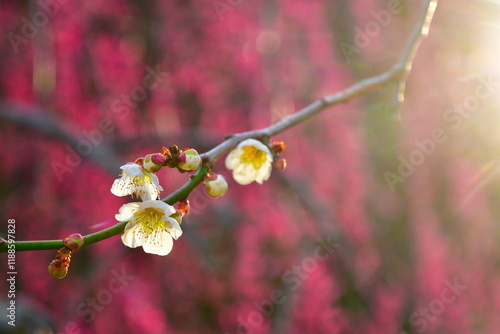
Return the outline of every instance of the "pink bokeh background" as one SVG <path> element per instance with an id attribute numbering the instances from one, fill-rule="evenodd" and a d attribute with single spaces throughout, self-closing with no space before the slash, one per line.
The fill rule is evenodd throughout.
<path id="1" fill-rule="evenodd" d="M 342 105 L 335 106 L 274 138 L 286 142 L 287 170 L 274 171 L 268 183 L 241 186 L 232 180 L 221 159 L 213 167 L 230 181 L 226 196 L 211 200 L 200 187 L 191 194 L 192 213 L 182 223 L 184 233 L 167 257 L 159 257 L 125 247 L 117 236 L 75 252 L 68 276 L 60 281 L 49 276 L 46 269 L 56 251 L 17 252 L 17 321 L 15 329 L 1 321 L 1 333 L 338 333 L 375 334 L 442 333 L 498 333 L 500 315 L 499 224 L 500 179 L 497 170 L 500 135 L 498 71 L 498 4 L 494 1 L 449 1 L 439 3 L 429 34 L 418 51 L 407 86 L 405 103 L 395 106 L 396 85 L 388 84 Z M 114 197 L 109 190 L 121 164 L 173 144 L 205 152 L 222 141 L 224 135 L 268 126 L 319 98 L 339 91 L 362 79 L 385 71 L 397 60 L 417 16 L 422 1 L 327 1 L 263 1 L 259 0 L 173 1 L 108 0 L 70 1 L 2 1 L 0 2 L 0 198 L 1 236 L 5 237 L 8 219 L 15 219 L 17 240 L 60 239 L 72 233 L 90 234 L 113 223 L 116 212 L 128 199 Z M 158 175 L 166 196 L 187 181 L 188 175 L 164 169 Z M 398 168 L 410 174 L 388 183 L 388 175 L 398 175 Z M 446 139 L 436 143 L 432 133 L 439 129 Z M 2 288 L 0 303 L 8 298 Z M 397 14 L 388 10 L 399 3 Z"/>

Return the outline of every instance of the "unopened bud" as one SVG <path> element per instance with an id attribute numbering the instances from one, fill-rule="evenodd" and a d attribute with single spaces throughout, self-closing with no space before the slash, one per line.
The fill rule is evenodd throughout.
<path id="1" fill-rule="evenodd" d="M 177 202 L 175 206 L 178 211 L 184 216 L 189 214 L 190 208 L 189 200 L 185 200 Z"/>
<path id="2" fill-rule="evenodd" d="M 281 142 L 275 141 L 276 142 L 272 142 L 271 146 L 274 152 L 278 153 L 286 149 L 286 146 L 284 142 L 282 140 Z"/>
<path id="3" fill-rule="evenodd" d="M 205 182 L 205 190 L 208 195 L 212 197 L 217 197 L 221 196 L 225 194 L 228 188 L 228 185 L 225 179 L 222 175 L 218 174 L 214 174 L 205 179 L 204 184 Z"/>
<path id="4" fill-rule="evenodd" d="M 76 250 L 80 248 L 84 243 L 84 240 L 81 234 L 77 233 L 74 233 L 67 237 L 68 238 L 63 239 L 63 244 L 67 247 L 72 250 Z"/>
<path id="5" fill-rule="evenodd" d="M 273 165 L 274 169 L 279 170 L 285 170 L 287 166 L 286 159 L 281 157 L 276 157 L 273 162 Z"/>
<path id="6" fill-rule="evenodd" d="M 72 251 L 70 248 L 66 247 L 63 247 L 58 250 L 56 255 L 55 260 L 61 261 L 70 260 Z"/>
<path id="7" fill-rule="evenodd" d="M 179 152 L 180 153 L 179 149 L 177 145 L 172 145 L 171 147 L 170 145 L 169 151 L 171 152 L 172 156 L 178 156 Z"/>
<path id="8" fill-rule="evenodd" d="M 53 260 L 48 267 L 48 273 L 52 276 L 56 278 L 61 279 L 65 277 L 67 275 L 68 271 L 68 267 L 63 265 L 57 260 Z"/>
<path id="9" fill-rule="evenodd" d="M 200 156 L 196 150 L 192 149 L 187 149 L 179 154 L 178 161 L 178 166 L 182 169 L 188 171 L 193 171 L 199 168 L 202 162 L 202 160 Z"/>
<path id="10" fill-rule="evenodd" d="M 171 155 L 169 149 L 165 148 L 167 147 L 162 147 L 162 154 L 167 158 L 165 159 L 170 159 L 171 157 Z"/>
<path id="11" fill-rule="evenodd" d="M 152 153 L 154 154 L 149 154 L 145 156 L 143 162 L 143 166 L 146 171 L 154 173 L 159 171 L 164 165 L 167 159 L 168 158 L 164 155 L 160 153 Z"/>

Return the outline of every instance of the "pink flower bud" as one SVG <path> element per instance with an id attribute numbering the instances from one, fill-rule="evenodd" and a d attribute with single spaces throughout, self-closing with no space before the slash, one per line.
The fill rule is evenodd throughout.
<path id="1" fill-rule="evenodd" d="M 178 159 L 178 166 L 182 169 L 188 171 L 193 171 L 199 168 L 202 162 L 202 160 L 200 156 L 196 150 L 192 149 L 188 149 L 180 153 Z"/>
<path id="2" fill-rule="evenodd" d="M 68 238 L 63 239 L 63 244 L 67 247 L 72 250 L 76 250 L 80 248 L 84 243 L 84 240 L 81 234 L 77 233 L 74 233 L 67 237 Z"/>
<path id="3" fill-rule="evenodd" d="M 205 190 L 208 195 L 212 197 L 217 197 L 221 196 L 225 194 L 228 188 L 228 185 L 225 179 L 222 175 L 218 174 L 214 174 L 209 177 L 205 179 L 204 184 L 205 182 Z"/>
<path id="4" fill-rule="evenodd" d="M 281 170 L 285 170 L 287 166 L 286 159 L 281 157 L 276 157 L 273 162 L 273 165 L 274 169 Z"/>
<path id="5" fill-rule="evenodd" d="M 154 154 L 149 154 L 145 156 L 143 162 L 143 166 L 146 171 L 154 173 L 159 171 L 164 165 L 167 159 L 168 158 L 164 155 L 160 153 L 152 153 Z"/>

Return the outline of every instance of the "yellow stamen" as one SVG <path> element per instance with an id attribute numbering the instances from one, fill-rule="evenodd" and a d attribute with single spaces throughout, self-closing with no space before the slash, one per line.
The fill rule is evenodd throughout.
<path id="1" fill-rule="evenodd" d="M 243 151 L 243 153 L 241 156 L 241 161 L 246 164 L 253 164 L 254 168 L 259 169 L 264 163 L 266 161 L 266 157 L 267 153 L 259 149 L 252 145 L 247 145 L 242 147 Z"/>
<path id="2" fill-rule="evenodd" d="M 148 235 L 156 231 L 162 231 L 166 230 L 166 223 L 161 219 L 165 213 L 161 210 L 153 207 L 146 207 L 143 211 L 139 210 L 134 213 L 135 221 L 141 226 L 141 230 L 138 232 Z"/>

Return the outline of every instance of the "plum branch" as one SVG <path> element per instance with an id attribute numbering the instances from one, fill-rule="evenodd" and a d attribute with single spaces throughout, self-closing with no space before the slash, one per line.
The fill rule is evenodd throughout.
<path id="1" fill-rule="evenodd" d="M 404 96 L 404 83 L 409 75 L 416 52 L 420 43 L 427 33 L 435 10 L 437 5 L 437 0 L 427 0 L 423 5 L 416 23 L 412 30 L 404 48 L 397 62 L 388 70 L 380 74 L 360 81 L 344 90 L 317 100 L 292 115 L 286 117 L 272 125 L 262 129 L 245 132 L 232 135 L 225 141 L 204 154 L 201 155 L 204 161 L 213 162 L 225 153 L 233 148 L 241 141 L 250 138 L 269 138 L 307 120 L 316 114 L 321 112 L 331 106 L 347 102 L 357 96 L 378 88 L 382 85 L 393 81 L 399 82 L 398 91 L 398 96 Z M 403 102 L 402 97 L 398 101 Z"/>
<path id="2" fill-rule="evenodd" d="M 317 114 L 332 106 L 346 102 L 369 91 L 374 90 L 389 82 L 397 82 L 397 91 L 398 101 L 402 103 L 404 94 L 405 84 L 411 69 L 416 52 L 422 40 L 427 34 L 438 0 L 426 0 L 423 4 L 415 24 L 397 62 L 386 71 L 378 75 L 364 79 L 341 91 L 317 100 L 295 113 L 265 128 L 229 135 L 227 139 L 207 152 L 200 155 L 202 159 L 203 164 L 187 183 L 161 201 L 171 205 L 187 198 L 192 191 L 201 183 L 210 171 L 214 162 L 224 154 L 231 150 L 243 140 L 251 138 L 265 140 L 305 121 Z M 47 250 L 63 248 L 63 240 L 39 240 L 37 241 L 15 241 L 15 251 Z M 101 241 L 122 233 L 128 221 L 122 221 L 110 227 L 83 237 L 85 246 Z M 4 109 L 0 107 L 0 118 L 8 118 Z M 7 252 L 7 244 L 0 244 L 0 252 Z M 30 126 L 38 126 L 30 122 Z M 20 122 L 19 118 L 15 118 Z"/>
<path id="3" fill-rule="evenodd" d="M 162 200 L 166 203 L 172 205 L 177 202 L 184 199 L 202 182 L 205 175 L 209 172 L 209 168 L 202 166 L 184 185 Z M 15 241 L 16 251 L 43 250 L 47 250 L 58 249 L 64 246 L 62 239 L 60 240 L 21 241 Z M 128 221 L 122 221 L 108 228 L 94 233 L 83 236 L 84 242 L 84 246 L 92 244 L 109 238 L 116 235 L 123 233 L 124 228 Z M 7 245 L 5 244 L 0 245 L 0 252 L 7 252 Z"/>

